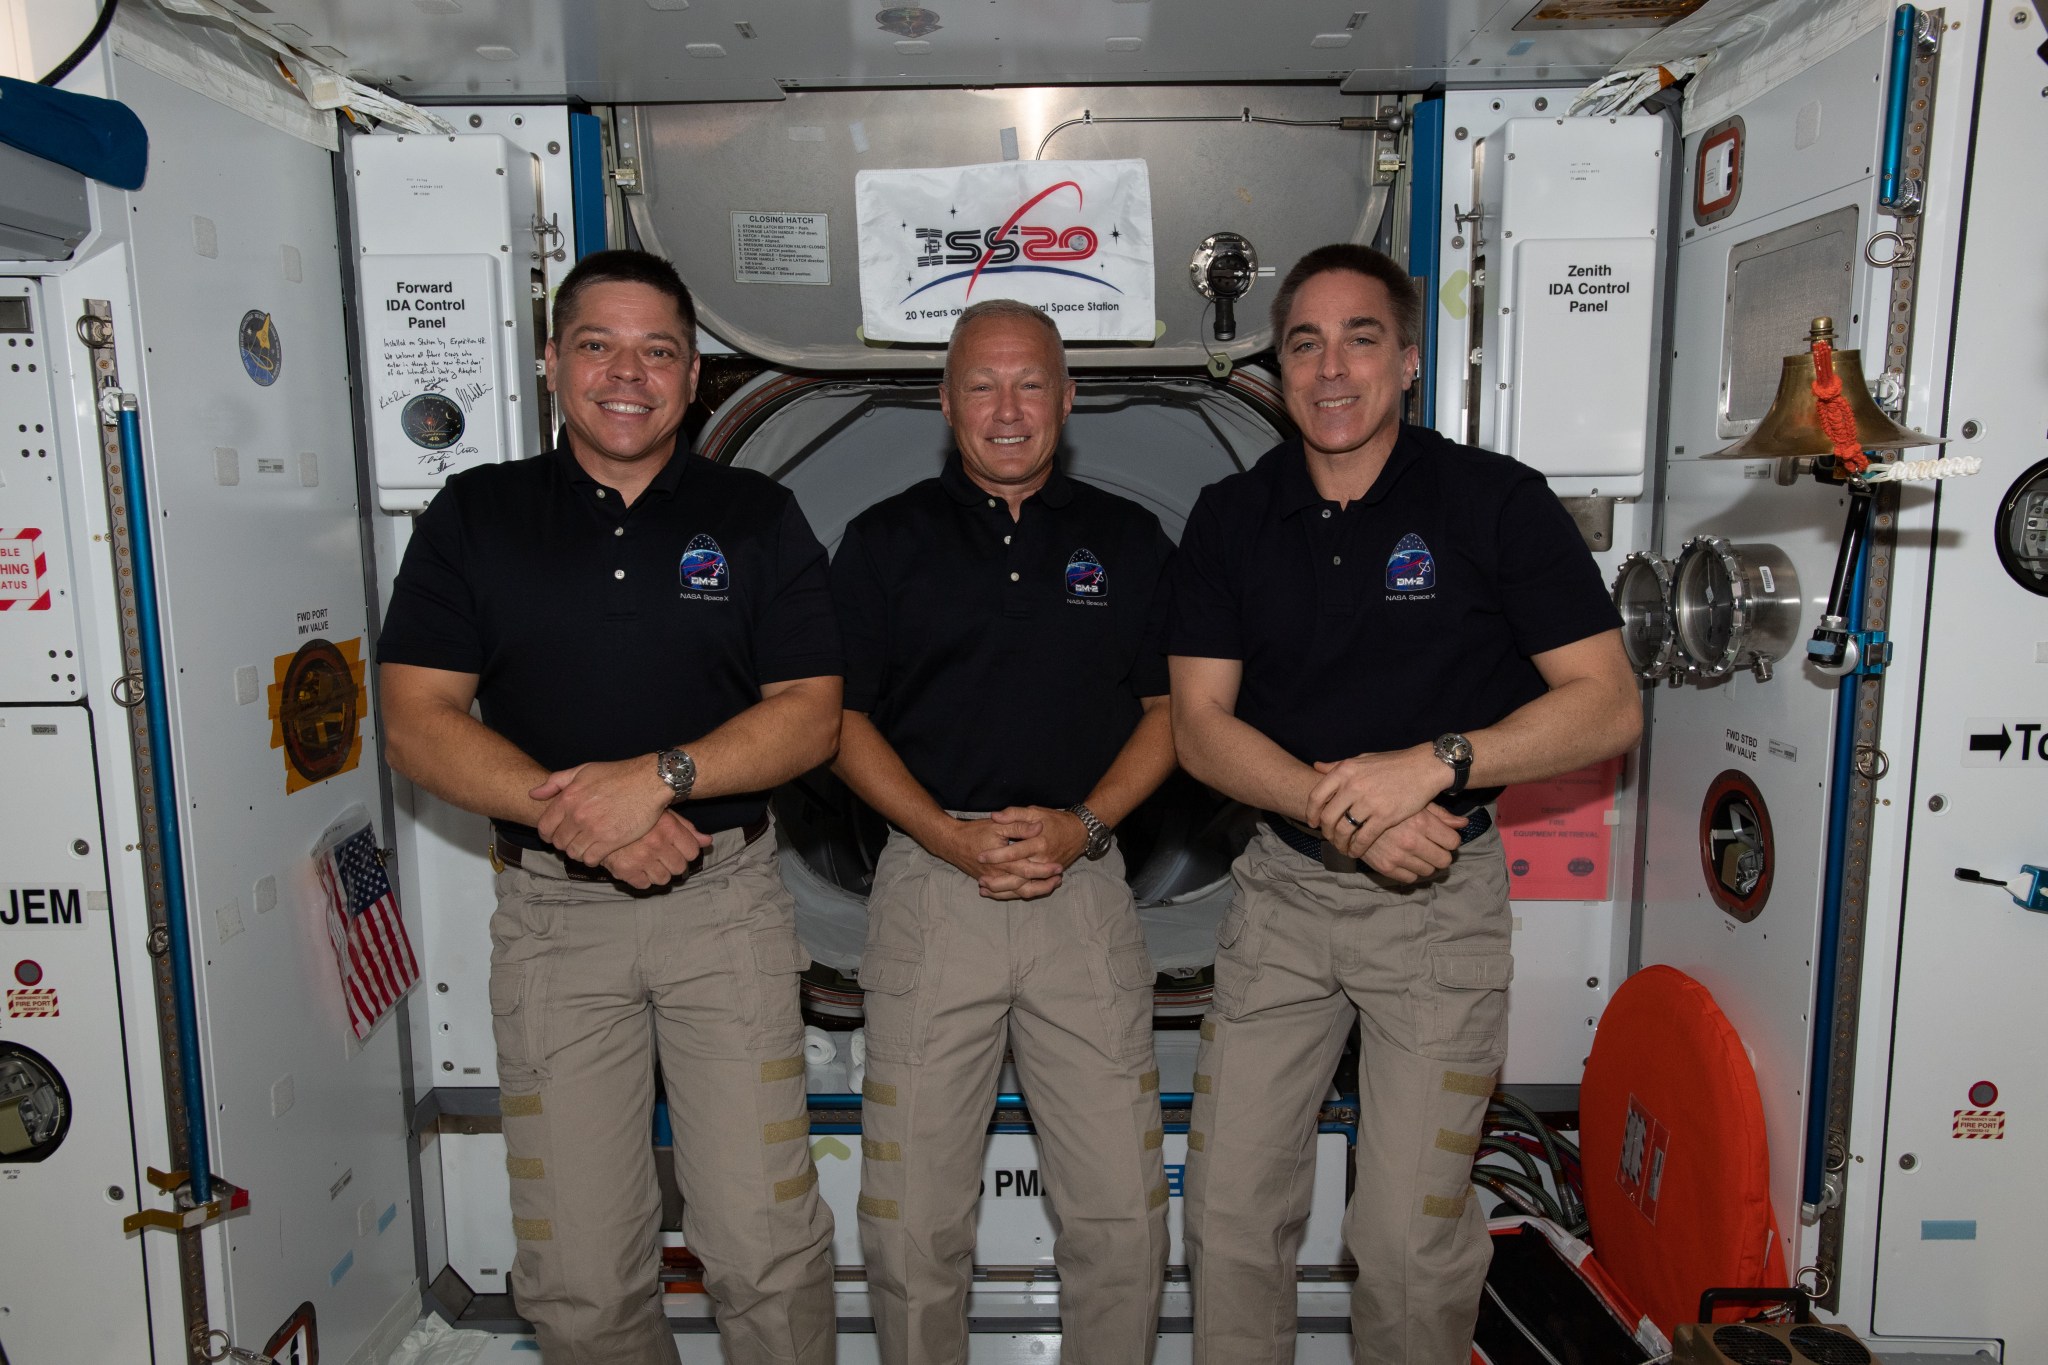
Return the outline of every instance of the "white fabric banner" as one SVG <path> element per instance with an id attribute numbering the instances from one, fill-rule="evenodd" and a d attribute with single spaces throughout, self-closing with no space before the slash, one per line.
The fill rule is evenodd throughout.
<path id="1" fill-rule="evenodd" d="M 1046 309 L 1069 341 L 1153 341 L 1155 334 L 1153 249 L 1149 176 L 1144 160 L 1074 162 L 1018 161 L 950 168 L 860 171 L 856 179 L 863 329 L 867 340 L 945 343 L 956 316 L 968 305 L 990 298 L 1014 298 Z"/>

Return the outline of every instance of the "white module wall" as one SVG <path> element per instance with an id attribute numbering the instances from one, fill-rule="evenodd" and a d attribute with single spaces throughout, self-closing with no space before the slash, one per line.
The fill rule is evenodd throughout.
<path id="1" fill-rule="evenodd" d="M 417 1308 L 397 1023 L 389 1020 L 359 1046 L 351 1042 L 310 852 L 317 834 L 348 804 L 376 807 L 376 733 L 366 694 L 356 691 L 353 742 L 338 746 L 341 771 L 317 780 L 294 767 L 295 712 L 280 703 L 285 669 L 315 640 L 358 658 L 365 640 L 364 586 L 331 154 L 125 60 L 101 55 L 108 91 L 135 111 L 152 134 L 148 180 L 132 195 L 94 189 L 97 236 L 42 280 L 57 459 L 72 503 L 62 524 L 78 593 L 80 706 L 64 731 L 93 718 L 108 867 L 110 932 L 120 981 L 71 993 L 82 1017 L 127 1034 L 135 1154 L 147 1165 L 169 1168 L 127 714 L 108 699 L 122 664 L 91 358 L 72 330 L 88 299 L 109 303 L 123 388 L 138 397 L 166 652 L 171 735 L 190 907 L 212 1169 L 249 1192 L 249 1208 L 203 1233 L 210 1322 L 243 1347 L 259 1347 L 306 1302 L 315 1306 L 322 1355 L 341 1361 L 383 1353 Z M 107 1202 L 112 1185 L 146 1208 L 169 1207 L 130 1173 L 69 1204 L 73 1229 L 6 1290 L 32 1300 L 75 1334 L 143 1314 L 150 1340 L 15 1359 L 183 1360 L 186 1352 L 172 1238 L 146 1231 L 105 1252 L 92 1242 L 98 1207 L 116 1230 L 123 1209 Z M 124 1254 L 147 1267 L 147 1292 L 105 1282 Z"/>
<path id="2" fill-rule="evenodd" d="M 2037 48 L 2048 35 L 2038 14 L 2016 7 L 1986 23 L 1947 399 L 1952 452 L 1984 458 L 1979 476 L 1941 483 L 1930 529 L 1936 551 L 1925 618 L 1899 624 L 1925 633 L 1925 673 L 1910 791 L 1911 831 L 1898 944 L 1896 1017 L 1887 1039 L 1880 1015 L 1865 1028 L 1865 1047 L 1890 1048 L 1891 1076 L 1881 1144 L 1868 1154 L 1883 1182 L 1872 1321 L 1882 1333 L 2002 1339 L 2007 1365 L 2048 1362 L 2048 1308 L 2031 1267 L 2048 1214 L 2048 1191 L 2036 1174 L 2048 1149 L 2048 1092 L 2040 1055 L 2048 1014 L 2038 977 L 2048 958 L 2048 915 L 2020 909 L 2003 889 L 1956 880 L 1959 867 L 2027 889 L 2022 864 L 2048 865 L 2048 758 L 2038 742 L 2048 723 L 2048 598 L 2003 568 L 1997 542 L 2025 528 L 2025 511 L 2006 508 L 2009 491 L 2048 460 L 2048 409 L 2039 380 L 2048 370 L 2048 278 L 2019 264 L 2039 256 L 2040 181 L 2008 170 L 2048 141 L 2048 111 Z"/>
<path id="3" fill-rule="evenodd" d="M 1444 97 L 1443 168 L 1437 249 L 1443 277 L 1435 298 L 1426 300 L 1436 319 L 1436 429 L 1457 440 L 1486 442 L 1478 422 L 1491 419 L 1503 394 L 1493 370 L 1519 364 L 1528 342 L 1513 350 L 1501 343 L 1503 316 L 1491 259 L 1532 231 L 1538 238 L 1599 239 L 1610 236 L 1608 196 L 1580 197 L 1581 214 L 1568 198 L 1544 211 L 1530 204 L 1528 225 L 1507 240 L 1497 219 L 1486 219 L 1485 246 L 1469 215 L 1485 211 L 1481 144 L 1499 146 L 1511 126 L 1554 129 L 1571 92 L 1551 89 L 1448 91 Z M 1516 980 L 1510 992 L 1509 1053 L 1502 1077 L 1507 1083 L 1577 1084 L 1605 1001 L 1628 970 L 1638 802 L 1637 764 L 1632 755 L 1624 767 L 1612 815 L 1611 882 L 1600 900 L 1516 900 L 1513 909 Z M 1649 503 L 1625 490 L 1639 487 L 1653 428 L 1640 435 L 1634 485 L 1561 474 L 1552 479 L 1553 490 L 1568 496 L 1599 487 L 1614 516 L 1607 546 L 1593 555 L 1608 582 L 1626 553 L 1648 547 L 1652 521 Z M 1612 404 L 1606 374 L 1587 364 L 1546 399 L 1567 425 L 1573 412 L 1624 412 L 1638 430 L 1643 423 L 1628 401 Z M 1582 137 L 1614 147 L 1662 149 L 1663 123 L 1645 116 L 1619 134 L 1605 120 L 1544 135 L 1574 142 Z M 1646 179 L 1634 175 L 1617 188 L 1632 233 L 1661 227 L 1660 169 Z M 1533 155 L 1528 171 L 1570 175 L 1570 157 L 1547 172 Z M 1483 381 L 1470 361 L 1475 351 L 1491 360 Z M 1651 391 L 1647 377 L 1641 392 L 1647 415 Z M 1645 158 L 1659 168 L 1671 155 Z M 1492 282 L 1474 284 L 1481 268 Z"/>
<path id="4" fill-rule="evenodd" d="M 1832 230 L 1847 216 L 1857 225 L 1831 238 L 1826 268 L 1846 278 L 1837 345 L 1854 349 L 1871 330 L 1864 318 L 1882 317 L 1886 284 L 1861 258 L 1875 200 L 1875 153 L 1882 117 L 1877 80 L 1887 53 L 1876 30 L 1740 111 L 1749 129 L 1743 187 L 1733 214 L 1698 224 L 1690 211 L 1698 133 L 1686 141 L 1684 229 L 1677 256 L 1670 423 L 1659 552 L 1669 559 L 1700 534 L 1777 547 L 1789 559 L 1799 586 L 1799 622 L 1787 657 L 1763 683 L 1746 671 L 1660 690 L 1651 715 L 1640 961 L 1672 965 L 1703 982 L 1726 1013 L 1754 1060 L 1765 1112 L 1774 1217 L 1795 1269 L 1811 1249 L 1802 1239 L 1800 1212 L 1829 770 L 1838 685 L 1801 663 L 1804 643 L 1825 603 L 1846 507 L 1844 494 L 1806 478 L 1789 489 L 1772 482 L 1773 462 L 1702 459 L 1727 445 L 1724 355 L 1732 348 L 1760 348 L 1773 378 L 1779 357 L 1803 349 L 1805 318 L 1784 338 L 1728 335 L 1741 263 L 1774 233 Z M 1770 886 L 1753 918 L 1743 923 L 1713 899 L 1702 854 L 1702 814 L 1712 785 L 1731 771 L 1755 786 L 1772 826 Z"/>

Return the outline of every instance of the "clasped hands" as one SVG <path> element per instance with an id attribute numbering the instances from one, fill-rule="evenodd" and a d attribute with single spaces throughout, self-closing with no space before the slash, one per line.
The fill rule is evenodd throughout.
<path id="1" fill-rule="evenodd" d="M 982 897 L 997 900 L 1030 900 L 1049 895 L 1061 885 L 1065 870 L 1086 852 L 1088 833 L 1080 818 L 1067 811 L 1037 806 L 1011 806 L 980 819 L 950 822 L 929 850 L 977 881 Z"/>
<path id="2" fill-rule="evenodd" d="M 540 835 L 568 859 L 603 868 L 613 877 L 641 890 L 663 885 L 686 874 L 713 840 L 669 807 L 674 795 L 649 756 L 616 761 L 588 763 L 553 773 L 527 795 L 546 807 L 536 824 Z"/>
<path id="3" fill-rule="evenodd" d="M 1350 759 L 1313 764 L 1321 777 L 1309 796 L 1305 818 L 1328 843 L 1391 880 L 1407 884 L 1428 878 L 1449 867 L 1467 820 L 1434 803 L 1434 798 L 1450 785 L 1453 774 L 1427 744 L 1410 749 L 1360 755 Z"/>

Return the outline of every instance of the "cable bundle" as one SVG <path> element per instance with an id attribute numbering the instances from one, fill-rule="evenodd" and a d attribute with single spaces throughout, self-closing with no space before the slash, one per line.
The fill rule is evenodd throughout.
<path id="1" fill-rule="evenodd" d="M 1481 1159 L 1491 1152 L 1510 1158 L 1514 1166 L 1474 1164 L 1472 1182 L 1524 1212 L 1549 1219 L 1581 1239 L 1590 1229 L 1583 1201 L 1583 1177 L 1578 1147 L 1555 1132 L 1530 1107 L 1504 1092 L 1496 1092 L 1489 1106 L 1478 1149 Z"/>

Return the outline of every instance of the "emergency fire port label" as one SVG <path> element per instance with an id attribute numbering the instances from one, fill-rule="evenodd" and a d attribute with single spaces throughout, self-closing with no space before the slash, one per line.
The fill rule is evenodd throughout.
<path id="1" fill-rule="evenodd" d="M 2048 773 L 2048 717 L 2016 718 L 1979 718 L 1967 721 L 1968 734 L 1962 759 L 1963 766 L 1979 768 L 2028 769 Z"/>
<path id="2" fill-rule="evenodd" d="M 0 611 L 11 609 L 35 611 L 51 609 L 51 593 L 45 585 L 48 561 L 40 544 L 41 530 L 37 528 L 0 529 Z"/>

